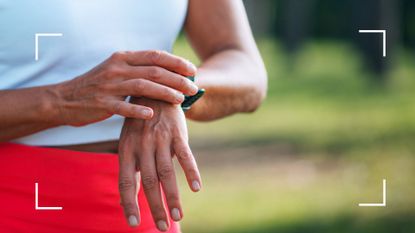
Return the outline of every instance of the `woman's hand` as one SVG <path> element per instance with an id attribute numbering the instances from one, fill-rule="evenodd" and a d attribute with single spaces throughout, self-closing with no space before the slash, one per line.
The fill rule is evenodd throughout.
<path id="1" fill-rule="evenodd" d="M 140 105 L 136 105 L 125 102 L 126 96 L 143 97 L 165 101 L 174 104 L 180 104 L 183 100 L 183 94 L 192 95 L 197 92 L 197 87 L 185 77 L 195 75 L 196 70 L 195 66 L 188 61 L 179 57 L 160 51 L 141 51 L 139 52 L 119 52 L 115 53 L 108 59 L 90 71 L 72 80 L 57 85 L 57 90 L 56 94 L 59 108 L 59 121 L 56 125 L 64 125 L 81 126 L 103 120 L 108 118 L 115 114 L 130 118 L 145 119 L 150 119 L 153 114 L 152 108 Z"/>
<path id="2" fill-rule="evenodd" d="M 121 201 L 125 215 L 129 222 L 130 226 L 137 226 L 139 222 L 139 212 L 137 200 L 137 194 L 141 180 L 145 194 L 149 203 L 153 218 L 159 230 L 163 231 L 167 231 L 169 227 L 168 215 L 163 204 L 161 186 L 164 191 L 170 215 L 174 221 L 180 221 L 183 216 L 172 158 L 176 156 L 186 176 L 190 188 L 195 192 L 201 190 L 201 180 L 197 165 L 189 146 L 187 128 L 184 114 L 179 105 L 175 105 L 158 101 L 143 99 L 133 99 L 132 103 L 149 107 L 153 109 L 154 113 L 154 117 L 150 120 L 146 120 L 126 119 L 121 135 L 119 146 L 119 189 L 121 197 Z"/>

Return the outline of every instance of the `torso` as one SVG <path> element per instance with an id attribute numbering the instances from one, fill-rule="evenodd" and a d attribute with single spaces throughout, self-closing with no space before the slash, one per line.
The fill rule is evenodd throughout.
<path id="1" fill-rule="evenodd" d="M 133 50 L 147 50 L 154 49 L 170 51 L 183 25 L 187 12 L 187 0 L 87 0 L 40 0 L 34 1 L 12 0 L 0 0 L 0 89 L 14 89 L 51 84 L 69 80 L 84 73 L 103 61 L 116 51 Z M 61 146 L 90 144 L 94 147 L 104 142 L 118 140 L 124 118 L 115 116 L 105 121 L 79 128 L 63 126 L 48 130 L 15 140 L 15 142 L 29 145 L 54 146 Z M 35 61 L 35 33 L 63 33 L 62 37 L 45 37 L 39 39 L 39 60 Z"/>

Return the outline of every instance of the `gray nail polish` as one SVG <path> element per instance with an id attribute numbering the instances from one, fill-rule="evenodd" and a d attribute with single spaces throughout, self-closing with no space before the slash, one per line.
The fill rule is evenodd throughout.
<path id="1" fill-rule="evenodd" d="M 180 221 L 181 219 L 180 210 L 177 208 L 173 208 L 171 211 L 171 216 L 174 221 Z"/>
<path id="2" fill-rule="evenodd" d="M 192 187 L 194 191 L 200 191 L 201 187 L 199 182 L 195 180 L 195 181 L 192 182 Z"/>
<path id="3" fill-rule="evenodd" d="M 168 226 L 166 222 L 163 220 L 161 220 L 157 222 L 157 227 L 160 231 L 164 231 L 163 232 L 168 230 Z"/>
<path id="4" fill-rule="evenodd" d="M 139 226 L 138 225 L 138 221 L 136 217 L 134 215 L 130 215 L 128 218 L 129 225 L 133 227 Z"/>

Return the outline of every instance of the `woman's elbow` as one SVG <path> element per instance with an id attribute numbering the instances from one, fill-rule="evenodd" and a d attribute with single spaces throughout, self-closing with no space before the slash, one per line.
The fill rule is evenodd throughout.
<path id="1" fill-rule="evenodd" d="M 256 72 L 255 82 L 252 86 L 250 93 L 248 96 L 248 102 L 250 103 L 249 107 L 246 112 L 251 113 L 256 112 L 266 98 L 267 94 L 268 84 L 268 75 L 266 70 L 264 66 L 263 66 Z"/>

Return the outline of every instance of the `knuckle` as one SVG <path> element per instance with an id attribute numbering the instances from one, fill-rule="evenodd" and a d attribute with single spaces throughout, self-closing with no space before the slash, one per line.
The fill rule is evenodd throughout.
<path id="1" fill-rule="evenodd" d="M 107 102 L 105 97 L 101 95 L 94 95 L 92 98 L 95 106 L 101 109 L 106 109 L 107 104 L 105 103 Z"/>
<path id="2" fill-rule="evenodd" d="M 106 77 L 111 78 L 123 75 L 123 73 L 124 73 L 122 69 L 116 65 L 110 65 L 105 69 L 105 73 Z"/>
<path id="3" fill-rule="evenodd" d="M 111 111 L 113 114 L 117 114 L 121 112 L 122 106 L 122 102 L 117 102 L 119 101 L 115 102 L 114 103 L 112 106 L 112 111 Z"/>
<path id="4" fill-rule="evenodd" d="M 169 165 L 167 165 L 160 167 L 158 170 L 158 175 L 160 179 L 161 180 L 165 180 L 170 178 L 173 177 L 174 173 L 174 171 L 173 167 Z"/>
<path id="5" fill-rule="evenodd" d="M 145 146 L 150 144 L 153 143 L 153 127 L 148 124 L 141 124 L 140 127 L 138 127 L 136 128 L 140 130 L 140 135 L 143 135 L 140 139 L 138 143 L 140 148 L 145 148 Z M 141 165 L 144 166 L 144 165 L 145 164 Z"/>
<path id="6" fill-rule="evenodd" d="M 154 67 L 149 67 L 148 70 L 148 77 L 154 80 L 158 80 L 161 76 L 161 69 L 157 67 L 152 66 Z"/>
<path id="7" fill-rule="evenodd" d="M 149 176 L 144 176 L 142 177 L 143 189 L 146 190 L 151 190 L 155 188 L 158 184 L 158 180 L 156 176 L 147 175 Z"/>
<path id="8" fill-rule="evenodd" d="M 125 213 L 129 214 L 134 213 L 136 208 L 136 204 L 132 203 L 133 202 L 122 201 L 122 203 L 121 204 L 125 212 Z"/>
<path id="9" fill-rule="evenodd" d="M 154 126 L 154 129 L 153 129 L 156 136 L 157 137 L 160 139 L 163 139 L 170 138 L 170 133 L 169 133 L 167 128 L 166 126 L 161 124 L 158 124 Z"/>
<path id="10" fill-rule="evenodd" d="M 114 61 L 118 61 L 123 60 L 123 59 L 126 54 L 125 52 L 121 51 L 116 51 L 118 52 L 114 52 L 110 57 L 110 60 Z"/>
<path id="11" fill-rule="evenodd" d="M 112 88 L 111 84 L 106 83 L 102 83 L 102 84 L 97 85 L 97 92 L 107 92 L 111 90 Z"/>
<path id="12" fill-rule="evenodd" d="M 193 155 L 187 150 L 185 149 L 181 149 L 181 150 L 177 152 L 177 156 L 179 160 L 189 160 L 191 159 Z"/>
<path id="13" fill-rule="evenodd" d="M 134 86 L 135 91 L 140 92 L 144 90 L 145 88 L 145 82 L 143 80 L 139 79 L 137 79 L 136 81 L 135 79 Z"/>
<path id="14" fill-rule="evenodd" d="M 190 88 L 190 85 L 188 81 L 189 80 L 187 80 L 184 78 L 180 78 L 179 81 L 179 88 L 184 89 L 188 88 L 189 86 Z"/>
<path id="15" fill-rule="evenodd" d="M 125 134 L 129 136 L 128 138 L 132 141 L 131 144 L 133 144 L 135 143 L 133 138 L 135 137 L 132 135 L 142 135 L 142 122 L 138 123 L 138 122 L 134 120 L 134 123 L 129 126 L 127 130 L 129 131 Z M 141 145 L 140 148 L 142 147 Z M 138 150 L 137 147 L 136 149 Z"/>
<path id="16" fill-rule="evenodd" d="M 128 191 L 135 188 L 135 184 L 134 179 L 125 177 L 123 177 L 119 179 L 119 191 L 121 192 Z"/>
<path id="17" fill-rule="evenodd" d="M 151 62 L 155 64 L 158 64 L 160 62 L 161 58 L 164 53 L 163 51 L 157 50 L 150 50 L 147 55 Z"/>
<path id="18" fill-rule="evenodd" d="M 157 133 L 157 138 L 163 140 L 164 140 L 171 137 L 170 133 L 166 130 L 168 129 L 163 129 L 165 130 L 158 130 Z"/>

